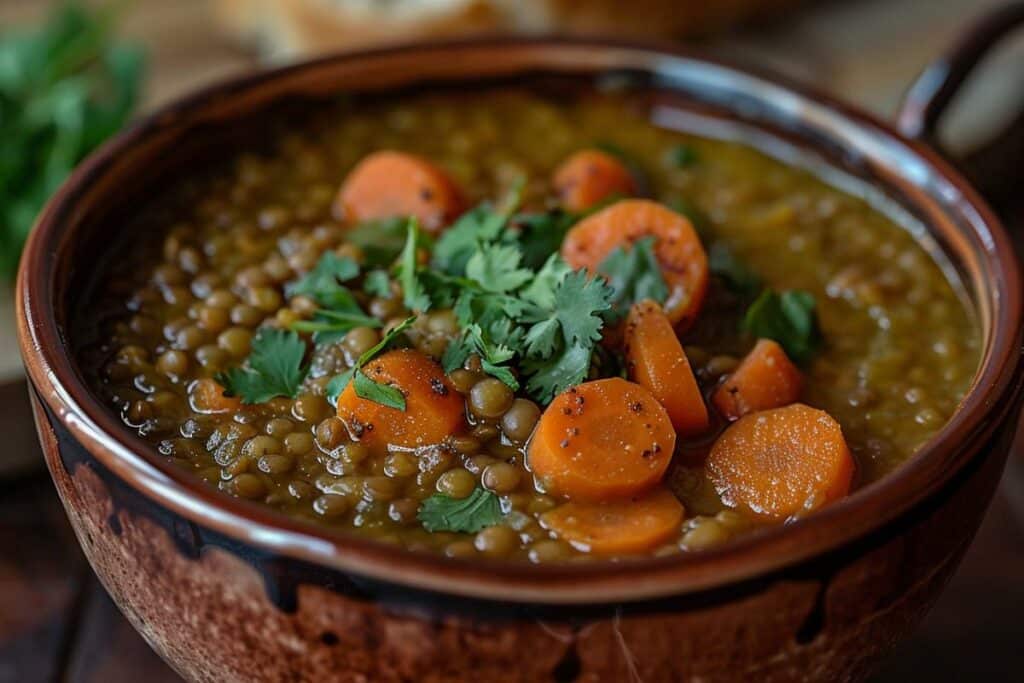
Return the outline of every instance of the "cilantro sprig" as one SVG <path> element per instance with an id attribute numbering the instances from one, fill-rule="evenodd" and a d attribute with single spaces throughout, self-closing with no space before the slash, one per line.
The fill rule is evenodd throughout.
<path id="1" fill-rule="evenodd" d="M 351 294 L 341 283 L 354 279 L 360 274 L 360 267 L 353 259 L 339 256 L 333 252 L 327 251 L 320 258 L 314 268 L 296 281 L 289 283 L 286 287 L 286 294 L 290 296 L 305 295 L 311 297 L 321 305 L 329 307 L 346 303 Z"/>
<path id="2" fill-rule="evenodd" d="M 761 278 L 736 257 L 732 251 L 722 243 L 714 243 L 708 251 L 708 262 L 710 271 L 722 279 L 730 290 L 744 298 L 751 298 L 758 294 L 762 288 Z"/>
<path id="3" fill-rule="evenodd" d="M 406 408 L 405 397 L 397 387 L 376 382 L 362 371 L 362 367 L 388 346 L 392 341 L 406 330 L 416 320 L 416 316 L 410 316 L 387 332 L 379 342 L 361 355 L 350 369 L 330 380 L 326 388 L 327 399 L 335 406 L 339 397 L 351 381 L 357 396 L 404 412 Z"/>
<path id="4" fill-rule="evenodd" d="M 499 496 L 478 486 L 467 498 L 457 499 L 441 494 L 435 494 L 423 501 L 417 515 L 424 528 L 429 532 L 447 531 L 465 533 L 475 533 L 486 527 L 500 523 L 504 516 Z"/>
<path id="5" fill-rule="evenodd" d="M 318 345 L 333 344 L 340 340 L 354 327 L 381 327 L 381 322 L 363 311 L 352 291 L 343 284 L 360 276 L 360 266 L 349 257 L 341 257 L 330 251 L 323 254 L 314 268 L 298 280 L 287 285 L 284 292 L 290 297 L 304 295 L 313 299 L 320 306 L 310 320 L 299 320 L 290 325 L 291 329 L 298 332 L 313 333 L 313 341 Z"/>
<path id="6" fill-rule="evenodd" d="M 306 345 L 297 333 L 270 328 L 261 328 L 252 341 L 251 352 L 243 368 L 233 368 L 215 377 L 225 387 L 227 396 L 239 396 L 244 404 L 262 403 L 278 396 L 296 397 L 307 372 L 303 362 L 306 351 Z"/>
<path id="7" fill-rule="evenodd" d="M 497 211 L 484 204 L 470 212 L 438 240 L 429 266 L 418 263 L 419 241 L 417 225 L 410 223 L 397 270 L 406 306 L 419 312 L 438 306 L 451 307 L 463 332 L 451 342 L 442 360 L 447 372 L 461 366 L 472 353 L 480 358 L 483 371 L 517 390 L 521 382 L 512 368 L 514 360 L 526 377 L 526 390 L 538 400 L 546 403 L 556 394 L 584 380 L 589 372 L 593 351 L 606 319 L 610 319 L 614 290 L 603 278 L 590 276 L 585 270 L 573 271 L 556 255 L 550 255 L 539 269 L 524 262 L 523 240 L 529 238 L 508 210 L 518 199 L 507 198 Z M 614 268 L 624 281 L 633 283 L 641 274 L 637 267 L 625 266 Z"/>
<path id="8" fill-rule="evenodd" d="M 766 288 L 747 310 L 742 323 L 743 328 L 756 337 L 773 339 L 783 347 L 789 357 L 798 362 L 806 362 L 820 346 L 822 339 L 817 319 L 815 298 L 811 293 L 800 290 L 790 290 L 779 293 Z"/>
<path id="9" fill-rule="evenodd" d="M 557 282 L 551 292 L 534 292 L 535 296 L 540 295 L 539 301 L 551 300 L 549 306 L 536 305 L 525 314 L 524 320 L 532 324 L 526 336 L 527 352 L 523 360 L 524 370 L 528 376 L 527 389 L 538 401 L 545 404 L 562 391 L 583 381 L 589 372 L 594 347 L 601 338 L 601 330 L 605 321 L 603 314 L 611 310 L 614 291 L 601 277 L 590 277 L 584 269 L 566 272 Z"/>
<path id="10" fill-rule="evenodd" d="M 515 185 L 497 206 L 489 202 L 485 202 L 464 213 L 437 241 L 432 254 L 432 264 L 434 268 L 450 275 L 459 276 L 465 273 L 468 262 L 477 250 L 479 245 L 496 241 L 503 235 L 511 218 L 521 199 L 522 183 Z"/>
<path id="11" fill-rule="evenodd" d="M 406 232 L 407 219 L 399 217 L 363 222 L 346 232 L 345 238 L 347 242 L 357 247 L 362 251 L 364 264 L 371 267 L 383 267 L 388 266 L 393 262 L 400 252 L 404 243 Z"/>
<path id="12" fill-rule="evenodd" d="M 612 301 L 613 315 L 617 320 L 626 316 L 632 304 L 645 299 L 651 299 L 661 304 L 668 298 L 669 291 L 654 253 L 655 237 L 645 237 L 634 243 L 631 248 L 619 247 L 612 251 L 600 265 L 597 270 L 605 276 L 614 293 Z"/>
<path id="13" fill-rule="evenodd" d="M 462 366 L 471 353 L 476 353 L 480 358 L 483 371 L 500 380 L 514 391 L 519 389 L 519 383 L 511 369 L 503 364 L 509 361 L 515 356 L 516 352 L 512 347 L 493 341 L 478 324 L 470 324 L 465 329 L 461 337 L 449 344 L 441 361 L 446 374 Z"/>

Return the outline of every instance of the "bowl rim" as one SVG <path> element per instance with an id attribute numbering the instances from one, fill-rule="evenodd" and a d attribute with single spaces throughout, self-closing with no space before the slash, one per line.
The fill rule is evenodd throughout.
<path id="1" fill-rule="evenodd" d="M 631 602 L 712 589 L 761 576 L 822 556 L 884 527 L 938 491 L 976 455 L 976 446 L 1006 419 L 1020 376 L 1021 276 L 1006 230 L 967 181 L 935 151 L 900 134 L 891 124 L 810 87 L 675 44 L 586 37 L 485 37 L 404 45 L 337 54 L 223 80 L 178 99 L 145 116 L 107 142 L 79 166 L 44 208 L 23 252 L 16 291 L 20 347 L 35 394 L 104 467 L 148 498 L 198 524 L 270 552 L 334 569 L 434 593 L 505 602 L 562 605 L 602 602 Z M 950 421 L 909 460 L 892 473 L 807 518 L 753 534 L 708 551 L 624 562 L 599 562 L 568 565 L 535 565 L 479 559 L 453 559 L 433 554 L 412 552 L 295 520 L 261 505 L 232 498 L 159 456 L 152 446 L 129 432 L 81 380 L 56 318 L 53 253 L 79 198 L 122 152 L 145 140 L 147 136 L 214 101 L 239 96 L 268 82 L 293 78 L 325 66 L 338 67 L 395 56 L 430 55 L 450 50 L 491 52 L 510 49 L 623 50 L 657 59 L 677 59 L 702 68 L 713 67 L 758 80 L 825 110 L 830 115 L 904 146 L 955 188 L 973 217 L 971 228 L 982 242 L 995 304 L 992 333 L 971 387 Z"/>

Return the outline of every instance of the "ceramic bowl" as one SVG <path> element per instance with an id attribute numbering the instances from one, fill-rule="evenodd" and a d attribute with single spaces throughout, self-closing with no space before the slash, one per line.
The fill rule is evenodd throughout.
<path id="1" fill-rule="evenodd" d="M 231 81 L 188 98 L 149 117 L 108 144 L 78 169 L 45 210 L 23 257 L 18 294 L 20 333 L 38 430 L 51 474 L 85 554 L 110 594 L 140 633 L 186 679 L 198 681 L 505 681 L 852 680 L 864 678 L 877 660 L 918 623 L 956 567 L 977 528 L 999 478 L 1015 431 L 1021 392 L 1021 280 L 1006 233 L 969 184 L 935 152 L 861 112 L 802 89 L 679 49 L 584 40 L 484 40 L 393 49 L 333 57 Z M 919 222 L 960 273 L 983 334 L 983 358 L 973 383 L 952 420 L 899 470 L 806 519 L 738 540 L 717 550 L 633 562 L 530 566 L 416 554 L 309 526 L 225 495 L 174 466 L 128 430 L 90 391 L 71 351 L 70 322 L 80 308 L 84 282 L 138 200 L 196 166 L 227 142 L 257 134 L 269 110 L 354 91 L 396 91 L 409 87 L 476 87 L 483 83 L 539 79 L 626 82 L 656 96 L 666 121 L 748 141 L 772 153 L 840 170 Z"/>

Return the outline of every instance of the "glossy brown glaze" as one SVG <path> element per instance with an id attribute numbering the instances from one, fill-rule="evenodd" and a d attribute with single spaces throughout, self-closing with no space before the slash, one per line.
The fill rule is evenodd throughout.
<path id="1" fill-rule="evenodd" d="M 1006 235 L 970 187 L 935 154 L 899 136 L 885 125 L 824 98 L 684 53 L 585 41 L 494 41 L 383 51 L 329 59 L 230 82 L 164 110 L 122 135 L 83 165 L 44 212 L 24 256 L 19 282 L 20 333 L 48 464 L 85 552 L 109 591 L 147 640 L 182 673 L 193 680 L 631 680 L 678 680 L 697 675 L 716 680 L 856 679 L 922 616 L 966 549 L 998 479 L 1016 423 L 1020 391 L 1020 279 Z M 530 77 L 544 72 L 588 79 L 611 72 L 659 89 L 667 111 L 744 130 L 751 141 L 801 150 L 868 181 L 922 223 L 960 271 L 984 332 L 984 358 L 976 380 L 952 421 L 899 471 L 812 517 L 707 552 L 614 565 L 528 567 L 418 555 L 313 528 L 218 493 L 160 458 L 92 397 L 70 357 L 64 333 L 86 276 L 116 232 L 120 213 L 152 187 L 198 163 L 226 140 L 258 134 L 260 118 L 271 106 L 348 91 Z"/>

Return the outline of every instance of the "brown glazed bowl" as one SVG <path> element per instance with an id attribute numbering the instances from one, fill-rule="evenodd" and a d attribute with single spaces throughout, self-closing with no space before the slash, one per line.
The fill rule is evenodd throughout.
<path id="1" fill-rule="evenodd" d="M 222 683 L 232 681 L 580 681 L 857 680 L 921 619 L 965 553 L 1000 477 L 1016 427 L 1021 391 L 1021 279 L 1007 236 L 971 186 L 937 154 L 872 118 L 826 98 L 685 51 L 602 41 L 541 39 L 482 41 L 392 49 L 330 58 L 231 81 L 163 109 L 118 137 L 81 166 L 45 210 L 24 254 L 19 281 L 20 336 L 39 433 L 51 474 L 84 551 L 100 579 L 136 629 L 185 679 Z M 132 433 L 90 391 L 71 351 L 70 321 L 80 309 L 84 283 L 130 212 L 147 193 L 185 173 L 230 140 L 257 134 L 269 109 L 349 92 L 430 86 L 467 88 L 494 81 L 562 78 L 576 84 L 610 76 L 656 93 L 665 117 L 684 124 L 699 118 L 708 132 L 737 135 L 774 153 L 797 155 L 865 180 L 876 196 L 914 217 L 960 273 L 984 333 L 983 358 L 972 386 L 950 422 L 901 469 L 813 516 L 706 552 L 624 563 L 536 566 L 424 555 L 324 531 L 224 495 L 172 465 Z"/>

